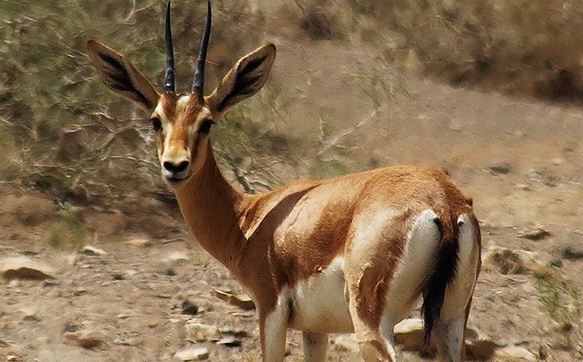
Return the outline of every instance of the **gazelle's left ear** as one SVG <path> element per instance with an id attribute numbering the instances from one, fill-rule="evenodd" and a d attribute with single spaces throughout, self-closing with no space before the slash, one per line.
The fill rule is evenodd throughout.
<path id="1" fill-rule="evenodd" d="M 276 55 L 276 49 L 274 44 L 267 44 L 240 59 L 227 74 L 213 93 L 207 97 L 207 102 L 216 120 L 219 120 L 223 113 L 231 107 L 241 101 L 250 97 L 259 91 L 263 86 L 267 79 Z"/>
<path id="2" fill-rule="evenodd" d="M 101 77 L 104 83 L 113 91 L 131 100 L 143 108 L 148 111 L 153 111 L 157 104 L 160 96 L 159 94 L 143 74 L 128 60 L 122 55 L 112 49 L 93 39 L 88 41 L 87 46 L 88 53 L 98 73 Z"/>

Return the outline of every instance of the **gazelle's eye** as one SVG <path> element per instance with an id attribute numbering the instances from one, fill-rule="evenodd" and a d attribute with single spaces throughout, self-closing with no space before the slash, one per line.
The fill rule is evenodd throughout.
<path id="1" fill-rule="evenodd" d="M 161 120 L 157 117 L 152 117 L 151 120 L 152 126 L 155 131 L 159 131 L 162 129 L 162 125 Z"/>
<path id="2" fill-rule="evenodd" d="M 209 134 L 211 128 L 214 123 L 212 120 L 206 120 L 202 122 L 199 128 L 199 132 L 206 135 Z"/>

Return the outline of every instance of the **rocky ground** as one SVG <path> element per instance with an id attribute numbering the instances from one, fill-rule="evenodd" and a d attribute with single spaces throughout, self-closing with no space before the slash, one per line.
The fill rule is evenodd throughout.
<path id="1" fill-rule="evenodd" d="M 578 145 L 583 129 L 583 111 L 575 107 L 553 106 L 464 90 L 413 79 L 407 84 L 410 94 L 397 100 L 387 116 L 396 121 L 389 126 L 370 125 L 354 132 L 355 137 L 368 132 L 371 148 L 362 148 L 359 153 L 381 155 L 400 162 L 443 166 L 473 200 L 482 225 L 484 266 L 475 293 L 468 334 L 474 358 L 507 361 L 531 360 L 562 361 L 583 360 L 583 340 L 580 292 L 583 288 L 583 207 L 582 169 L 583 149 Z M 260 361 L 258 331 L 254 311 L 246 309 L 244 301 L 219 295 L 217 291 L 242 292 L 228 272 L 194 243 L 176 213 L 165 216 L 111 214 L 92 207 L 78 212 L 88 234 L 90 247 L 78 252 L 63 246 L 52 238 L 51 230 L 59 219 L 54 202 L 47 196 L 9 184 L 0 185 L 0 267 L 4 277 L 0 282 L 0 361 L 172 361 L 204 359 L 212 361 Z M 344 335 L 330 337 L 329 361 L 359 361 L 352 337 Z M 289 332 L 287 361 L 301 361 L 301 339 L 298 332 Z M 404 361 L 431 360 L 430 355 L 400 348 Z M 158 228 L 159 237 L 144 233 L 140 225 Z"/>

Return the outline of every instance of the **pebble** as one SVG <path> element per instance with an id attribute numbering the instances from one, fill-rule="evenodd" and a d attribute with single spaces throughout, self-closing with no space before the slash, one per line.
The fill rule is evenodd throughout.
<path id="1" fill-rule="evenodd" d="M 216 340 L 220 339 L 221 334 L 217 326 L 198 323 L 186 323 L 185 328 L 186 334 L 188 338 L 197 341 L 205 341 Z"/>
<path id="2" fill-rule="evenodd" d="M 505 175 L 511 173 L 512 169 L 512 166 L 508 163 L 497 163 L 489 166 L 489 170 L 491 174 L 496 175 L 501 175 L 499 174 Z"/>
<path id="3" fill-rule="evenodd" d="M 339 351 L 344 351 L 357 354 L 360 353 L 359 346 L 355 334 L 344 334 L 336 337 L 334 341 L 335 349 Z"/>
<path id="4" fill-rule="evenodd" d="M 249 296 L 245 294 L 241 294 L 235 293 L 231 291 L 221 290 L 215 290 L 215 294 L 218 298 L 227 302 L 232 305 L 240 308 L 244 310 L 250 310 L 255 309 L 254 303 Z"/>
<path id="5" fill-rule="evenodd" d="M 547 230 L 541 227 L 537 228 L 537 229 L 523 233 L 518 235 L 519 238 L 522 238 L 535 241 L 546 239 L 548 237 L 552 236 L 552 234 Z"/>
<path id="6" fill-rule="evenodd" d="M 494 359 L 506 360 L 511 361 L 537 361 L 536 356 L 525 348 L 518 346 L 508 346 L 497 350 L 494 354 Z"/>
<path id="7" fill-rule="evenodd" d="M 220 339 L 216 342 L 216 344 L 221 345 L 223 345 L 227 347 L 240 347 L 242 344 L 242 340 L 238 339 L 233 336 L 227 336 Z"/>
<path id="8" fill-rule="evenodd" d="M 178 251 L 172 251 L 166 256 L 165 261 L 170 262 L 178 262 L 185 261 L 189 260 L 189 258 L 185 253 Z"/>
<path id="9" fill-rule="evenodd" d="M 76 331 L 74 332 L 65 332 L 64 335 L 66 341 L 70 344 L 76 345 L 86 349 L 92 349 L 98 347 L 103 344 L 103 340 L 94 332 L 90 331 Z"/>
<path id="10" fill-rule="evenodd" d="M 182 361 L 197 361 L 204 360 L 208 359 L 210 354 L 208 349 L 205 347 L 192 347 L 194 348 L 189 348 L 181 350 L 175 353 L 174 357 Z"/>
<path id="11" fill-rule="evenodd" d="M 133 246 L 138 247 L 145 247 L 152 246 L 152 242 L 150 239 L 144 238 L 132 238 L 128 240 L 127 239 L 126 243 Z"/>
<path id="12" fill-rule="evenodd" d="M 397 324 L 394 329 L 394 336 L 395 340 L 398 344 L 402 345 L 404 349 L 409 350 L 419 350 L 423 349 L 424 345 L 424 329 L 422 320 L 419 318 L 409 318 L 411 319 L 406 319 Z"/>
<path id="13" fill-rule="evenodd" d="M 570 245 L 563 250 L 562 254 L 563 258 L 570 260 L 576 260 L 583 259 L 583 249 L 579 249 Z"/>
<path id="14" fill-rule="evenodd" d="M 198 305 L 194 303 L 194 302 L 187 298 L 183 301 L 181 306 L 182 312 L 182 314 L 193 315 L 197 315 L 199 310 L 199 309 Z"/>
<path id="15" fill-rule="evenodd" d="M 93 246 L 88 245 L 84 247 L 83 247 L 80 252 L 83 254 L 87 255 L 102 256 L 108 254 L 103 250 Z"/>

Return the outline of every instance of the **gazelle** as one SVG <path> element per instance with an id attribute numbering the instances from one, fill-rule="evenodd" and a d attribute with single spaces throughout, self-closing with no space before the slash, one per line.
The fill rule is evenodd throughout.
<path id="1" fill-rule="evenodd" d="M 191 91 L 187 94 L 176 94 L 169 3 L 167 8 L 165 34 L 167 59 L 163 93 L 159 93 L 136 67 L 121 54 L 95 40 L 88 40 L 88 53 L 101 78 L 110 89 L 134 102 L 149 113 L 156 139 L 162 175 L 175 193 L 183 216 L 197 241 L 214 257 L 228 268 L 255 301 L 258 311 L 263 361 L 283 361 L 287 328 L 303 331 L 304 361 L 321 361 L 325 359 L 329 333 L 355 332 L 365 361 L 396 360 L 392 327 L 409 314 L 421 297 L 426 341 L 434 333 L 442 360 L 459 362 L 472 295 L 480 267 L 480 228 L 472 209 L 472 203 L 442 171 L 404 166 L 389 167 L 325 180 L 300 180 L 261 195 L 244 194 L 229 184 L 217 167 L 209 135 L 212 125 L 218 122 L 229 108 L 259 91 L 265 83 L 275 58 L 275 45 L 268 44 L 241 58 L 226 75 L 211 95 L 203 96 L 205 61 L 211 26 L 211 10 L 209 2 L 206 24 Z"/>

